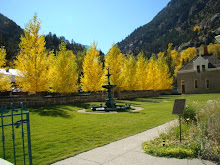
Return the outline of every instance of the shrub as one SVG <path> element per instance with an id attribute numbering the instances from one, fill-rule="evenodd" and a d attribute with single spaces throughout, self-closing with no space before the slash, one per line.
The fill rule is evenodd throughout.
<path id="1" fill-rule="evenodd" d="M 198 111 L 197 118 L 197 126 L 193 127 L 194 131 L 192 131 L 191 136 L 192 137 L 191 142 L 195 143 L 196 141 L 199 152 L 199 154 L 202 158 L 216 161 L 220 161 L 220 101 L 208 101 L 206 106 L 202 109 Z"/>
<path id="2" fill-rule="evenodd" d="M 154 156 L 171 157 L 181 158 L 181 159 L 185 158 L 189 158 L 196 157 L 197 154 L 194 148 L 187 147 L 183 146 L 174 145 L 168 146 L 156 146 L 150 141 L 144 144 L 143 148 L 146 152 L 146 153 L 150 154 Z"/>
<path id="3" fill-rule="evenodd" d="M 168 133 L 161 133 L 160 137 L 148 142 L 144 143 L 143 148 L 147 153 L 156 156 L 170 157 L 183 158 L 191 157 L 192 158 L 199 156 L 204 159 L 206 159 L 219 162 L 220 160 L 220 100 L 209 100 L 206 105 L 202 108 L 198 108 L 196 112 L 191 106 L 186 106 L 186 108 L 183 117 L 186 122 L 183 122 L 182 127 L 182 136 L 184 140 L 179 144 L 177 139 L 179 136 L 179 128 L 177 127 L 172 128 Z M 163 140 L 166 140 L 166 144 L 163 148 L 162 143 Z M 194 122 L 188 122 L 192 120 Z"/>
<path id="4" fill-rule="evenodd" d="M 188 123 L 192 121 L 195 122 L 197 121 L 196 118 L 196 110 L 194 109 L 190 106 L 186 105 L 185 109 L 184 110 L 183 118 L 187 124 Z"/>

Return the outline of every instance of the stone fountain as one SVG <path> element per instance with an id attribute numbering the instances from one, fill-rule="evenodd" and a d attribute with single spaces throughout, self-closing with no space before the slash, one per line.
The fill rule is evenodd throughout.
<path id="1" fill-rule="evenodd" d="M 105 106 L 102 106 L 102 104 L 98 107 L 92 107 L 90 108 L 94 111 L 120 111 L 120 110 L 122 111 L 128 109 L 130 109 L 130 105 L 116 105 L 115 101 L 114 103 L 114 98 L 112 96 L 112 90 L 115 86 L 116 88 L 116 85 L 111 85 L 110 82 L 110 76 L 113 75 L 109 73 L 109 68 L 106 70 L 108 70 L 108 74 L 105 75 L 108 77 L 108 84 L 106 85 L 102 85 L 103 88 L 107 89 L 107 98 L 105 102 Z"/>

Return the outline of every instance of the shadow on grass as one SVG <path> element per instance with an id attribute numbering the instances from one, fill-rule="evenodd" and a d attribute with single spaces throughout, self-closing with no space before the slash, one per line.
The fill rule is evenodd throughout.
<path id="1" fill-rule="evenodd" d="M 74 106 L 78 107 L 76 108 L 85 109 L 90 109 L 91 105 L 92 104 L 86 103 L 75 103 Z"/>
<path id="2" fill-rule="evenodd" d="M 34 107 L 29 109 L 27 109 L 31 112 L 39 114 L 41 116 L 49 116 L 56 117 L 71 118 L 75 116 L 73 114 L 69 114 L 68 111 L 72 111 L 72 112 L 77 110 L 78 109 L 90 109 L 90 104 L 88 103 L 74 103 L 76 104 L 62 105 L 55 105 Z"/>
<path id="3" fill-rule="evenodd" d="M 39 114 L 41 116 L 48 116 L 57 117 L 70 118 L 75 116 L 69 114 L 67 110 L 69 109 L 67 108 L 62 108 L 62 107 L 58 105 L 59 106 L 50 106 L 38 107 L 30 108 L 29 111 L 35 113 Z"/>
<path id="4" fill-rule="evenodd" d="M 170 98 L 162 97 L 155 97 L 151 98 L 141 98 L 127 99 L 130 101 L 138 102 L 145 103 L 143 102 L 150 103 L 159 103 L 165 101 L 163 100 L 167 100 Z"/>

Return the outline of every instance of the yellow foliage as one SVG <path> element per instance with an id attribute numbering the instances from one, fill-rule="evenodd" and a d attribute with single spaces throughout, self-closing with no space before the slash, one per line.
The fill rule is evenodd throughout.
<path id="1" fill-rule="evenodd" d="M 135 78 L 136 70 L 136 61 L 134 56 L 132 55 L 128 55 L 125 59 L 123 66 L 121 76 L 122 81 L 123 79 L 122 86 L 122 90 L 135 90 L 137 85 L 136 82 Z"/>
<path id="2" fill-rule="evenodd" d="M 155 56 L 151 56 L 151 57 L 148 64 L 147 71 L 147 78 L 146 82 L 147 86 L 147 90 L 152 90 L 156 89 L 156 87 L 157 83 L 156 85 L 157 77 L 157 64 L 156 60 L 157 60 Z"/>
<path id="3" fill-rule="evenodd" d="M 197 49 L 194 47 L 190 47 L 186 49 L 181 52 L 181 60 L 180 58 L 181 64 L 184 60 L 185 63 L 190 61 L 195 57 L 197 56 Z"/>
<path id="4" fill-rule="evenodd" d="M 77 67 L 75 55 L 70 50 L 66 50 L 66 44 L 63 42 L 62 42 L 59 47 L 59 51 L 58 51 L 56 56 L 53 59 L 53 56 L 49 56 L 51 61 L 49 79 L 50 85 L 50 91 L 54 92 L 65 93 L 70 93 L 75 92 L 78 88 L 77 82 L 78 78 Z"/>
<path id="5" fill-rule="evenodd" d="M 6 63 L 6 58 L 5 60 L 6 55 L 6 51 L 4 47 L 2 46 L 0 49 L 0 68 L 4 67 Z"/>
<path id="6" fill-rule="evenodd" d="M 0 75 L 0 92 L 9 91 L 11 90 L 11 86 L 12 86 L 10 79 L 10 77 L 6 76 L 4 76 L 1 72 Z"/>
<path id="7" fill-rule="evenodd" d="M 11 85 L 10 77 L 6 76 L 4 76 L 1 72 L 0 75 L 0 92 L 6 91 L 10 91 L 11 89 L 12 83 Z M 3 68 L 5 65 L 6 61 L 5 56 L 6 58 L 6 51 L 4 47 L 1 47 L 0 50 L 0 68 Z"/>
<path id="8" fill-rule="evenodd" d="M 157 54 L 158 58 L 165 57 L 165 53 L 164 52 L 160 52 Z"/>
<path id="9" fill-rule="evenodd" d="M 175 58 L 176 60 L 175 59 L 176 63 L 175 70 L 175 76 L 176 74 L 176 73 L 182 66 L 183 65 L 187 63 L 193 59 L 193 58 L 197 56 L 198 52 L 197 54 L 197 49 L 194 47 L 190 47 L 184 50 L 180 53 L 180 57 L 179 55 Z"/>
<path id="10" fill-rule="evenodd" d="M 163 57 L 156 59 L 156 57 L 154 56 L 152 56 L 149 61 L 148 65 L 147 80 L 147 89 L 150 90 L 167 90 L 172 88 L 173 79 L 169 73 L 168 65 L 166 63 L 165 58 L 161 58 Z"/>
<path id="11" fill-rule="evenodd" d="M 96 47 L 96 44 L 94 43 L 87 52 L 85 58 L 83 62 L 83 76 L 81 76 L 81 85 L 83 90 L 86 91 L 90 91 L 92 92 L 97 91 L 101 91 L 104 77 L 102 65 L 99 60 L 99 52 Z"/>
<path id="12" fill-rule="evenodd" d="M 196 25 L 195 27 L 194 25 L 193 31 L 200 31 L 200 26 Z"/>
<path id="13" fill-rule="evenodd" d="M 216 57 L 220 59 L 220 44 L 214 44 L 210 43 L 208 46 L 208 53 L 211 54 L 215 55 Z"/>
<path id="14" fill-rule="evenodd" d="M 180 62 L 180 55 L 176 50 L 172 50 L 171 52 L 171 56 L 175 64 L 181 63 Z"/>
<path id="15" fill-rule="evenodd" d="M 157 74 L 156 72 L 157 76 L 155 77 L 157 77 L 155 89 L 160 90 L 168 90 L 172 89 L 172 87 L 173 79 L 169 73 L 169 71 L 168 66 L 163 58 L 159 58 L 157 61 L 157 70 L 156 68 Z"/>
<path id="16" fill-rule="evenodd" d="M 32 20 L 26 26 L 24 32 L 24 36 L 21 36 L 21 41 L 19 45 L 20 49 L 21 49 L 20 52 L 17 57 L 17 61 L 15 62 L 16 66 L 16 69 L 19 69 L 22 73 L 18 76 L 16 78 L 18 86 L 24 91 L 33 92 L 38 92 L 47 91 L 48 89 L 48 67 L 49 63 L 47 59 L 47 54 L 45 48 L 45 39 L 43 35 L 39 35 L 40 26 L 41 24 L 39 20 L 37 19 L 37 15 L 35 14 Z"/>
<path id="17" fill-rule="evenodd" d="M 136 85 L 136 90 L 147 90 L 147 64 L 148 66 L 147 62 L 148 64 L 146 57 L 145 59 L 144 55 L 142 51 L 138 56 L 136 66 L 136 73 L 135 77 Z"/>
<path id="18" fill-rule="evenodd" d="M 176 71 L 178 71 L 181 67 L 182 66 L 180 52 L 179 54 L 176 50 L 172 50 L 171 53 L 172 61 L 173 63 L 172 64 L 175 69 L 174 72 L 174 76 L 176 76 Z"/>
<path id="19" fill-rule="evenodd" d="M 117 85 L 117 87 L 121 87 L 122 83 L 123 80 L 120 77 L 123 65 L 124 60 L 124 56 L 121 52 L 117 45 L 113 45 L 112 47 L 107 54 L 105 58 L 105 68 L 110 68 L 110 72 L 112 75 L 110 78 L 111 84 Z"/>

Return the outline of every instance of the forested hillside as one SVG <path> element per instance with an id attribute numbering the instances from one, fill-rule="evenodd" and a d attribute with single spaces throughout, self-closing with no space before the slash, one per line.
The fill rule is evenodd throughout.
<path id="1" fill-rule="evenodd" d="M 123 53 L 132 53 L 136 56 L 141 50 L 150 57 L 152 53 L 156 54 L 161 51 L 165 51 L 169 43 L 173 43 L 173 47 L 174 47 L 178 50 L 182 50 L 192 46 L 198 47 L 202 44 L 214 43 L 214 36 L 219 35 L 220 33 L 220 12 L 220 0 L 171 0 L 166 7 L 157 14 L 152 21 L 138 28 L 122 41 L 118 45 Z"/>
<path id="2" fill-rule="evenodd" d="M 20 37 L 23 33 L 23 31 L 20 26 L 19 26 L 14 22 L 6 17 L 0 13 L 0 46 L 5 46 L 7 53 L 6 59 L 12 59 L 18 52 L 18 45 L 20 41 Z"/>
<path id="3" fill-rule="evenodd" d="M 14 22 L 0 13 L 0 46 L 4 46 L 7 54 L 6 59 L 11 61 L 12 60 L 16 57 L 19 51 L 19 49 L 18 45 L 20 42 L 20 36 L 24 34 L 23 29 Z M 76 43 L 72 40 L 71 43 L 66 39 L 63 36 L 59 37 L 54 34 L 50 33 L 45 36 L 46 45 L 46 49 L 51 50 L 58 51 L 59 47 L 59 43 L 60 45 L 62 40 L 63 41 L 67 44 L 66 45 L 67 50 L 72 50 L 74 54 L 80 53 L 86 50 L 86 47 L 83 45 Z"/>

